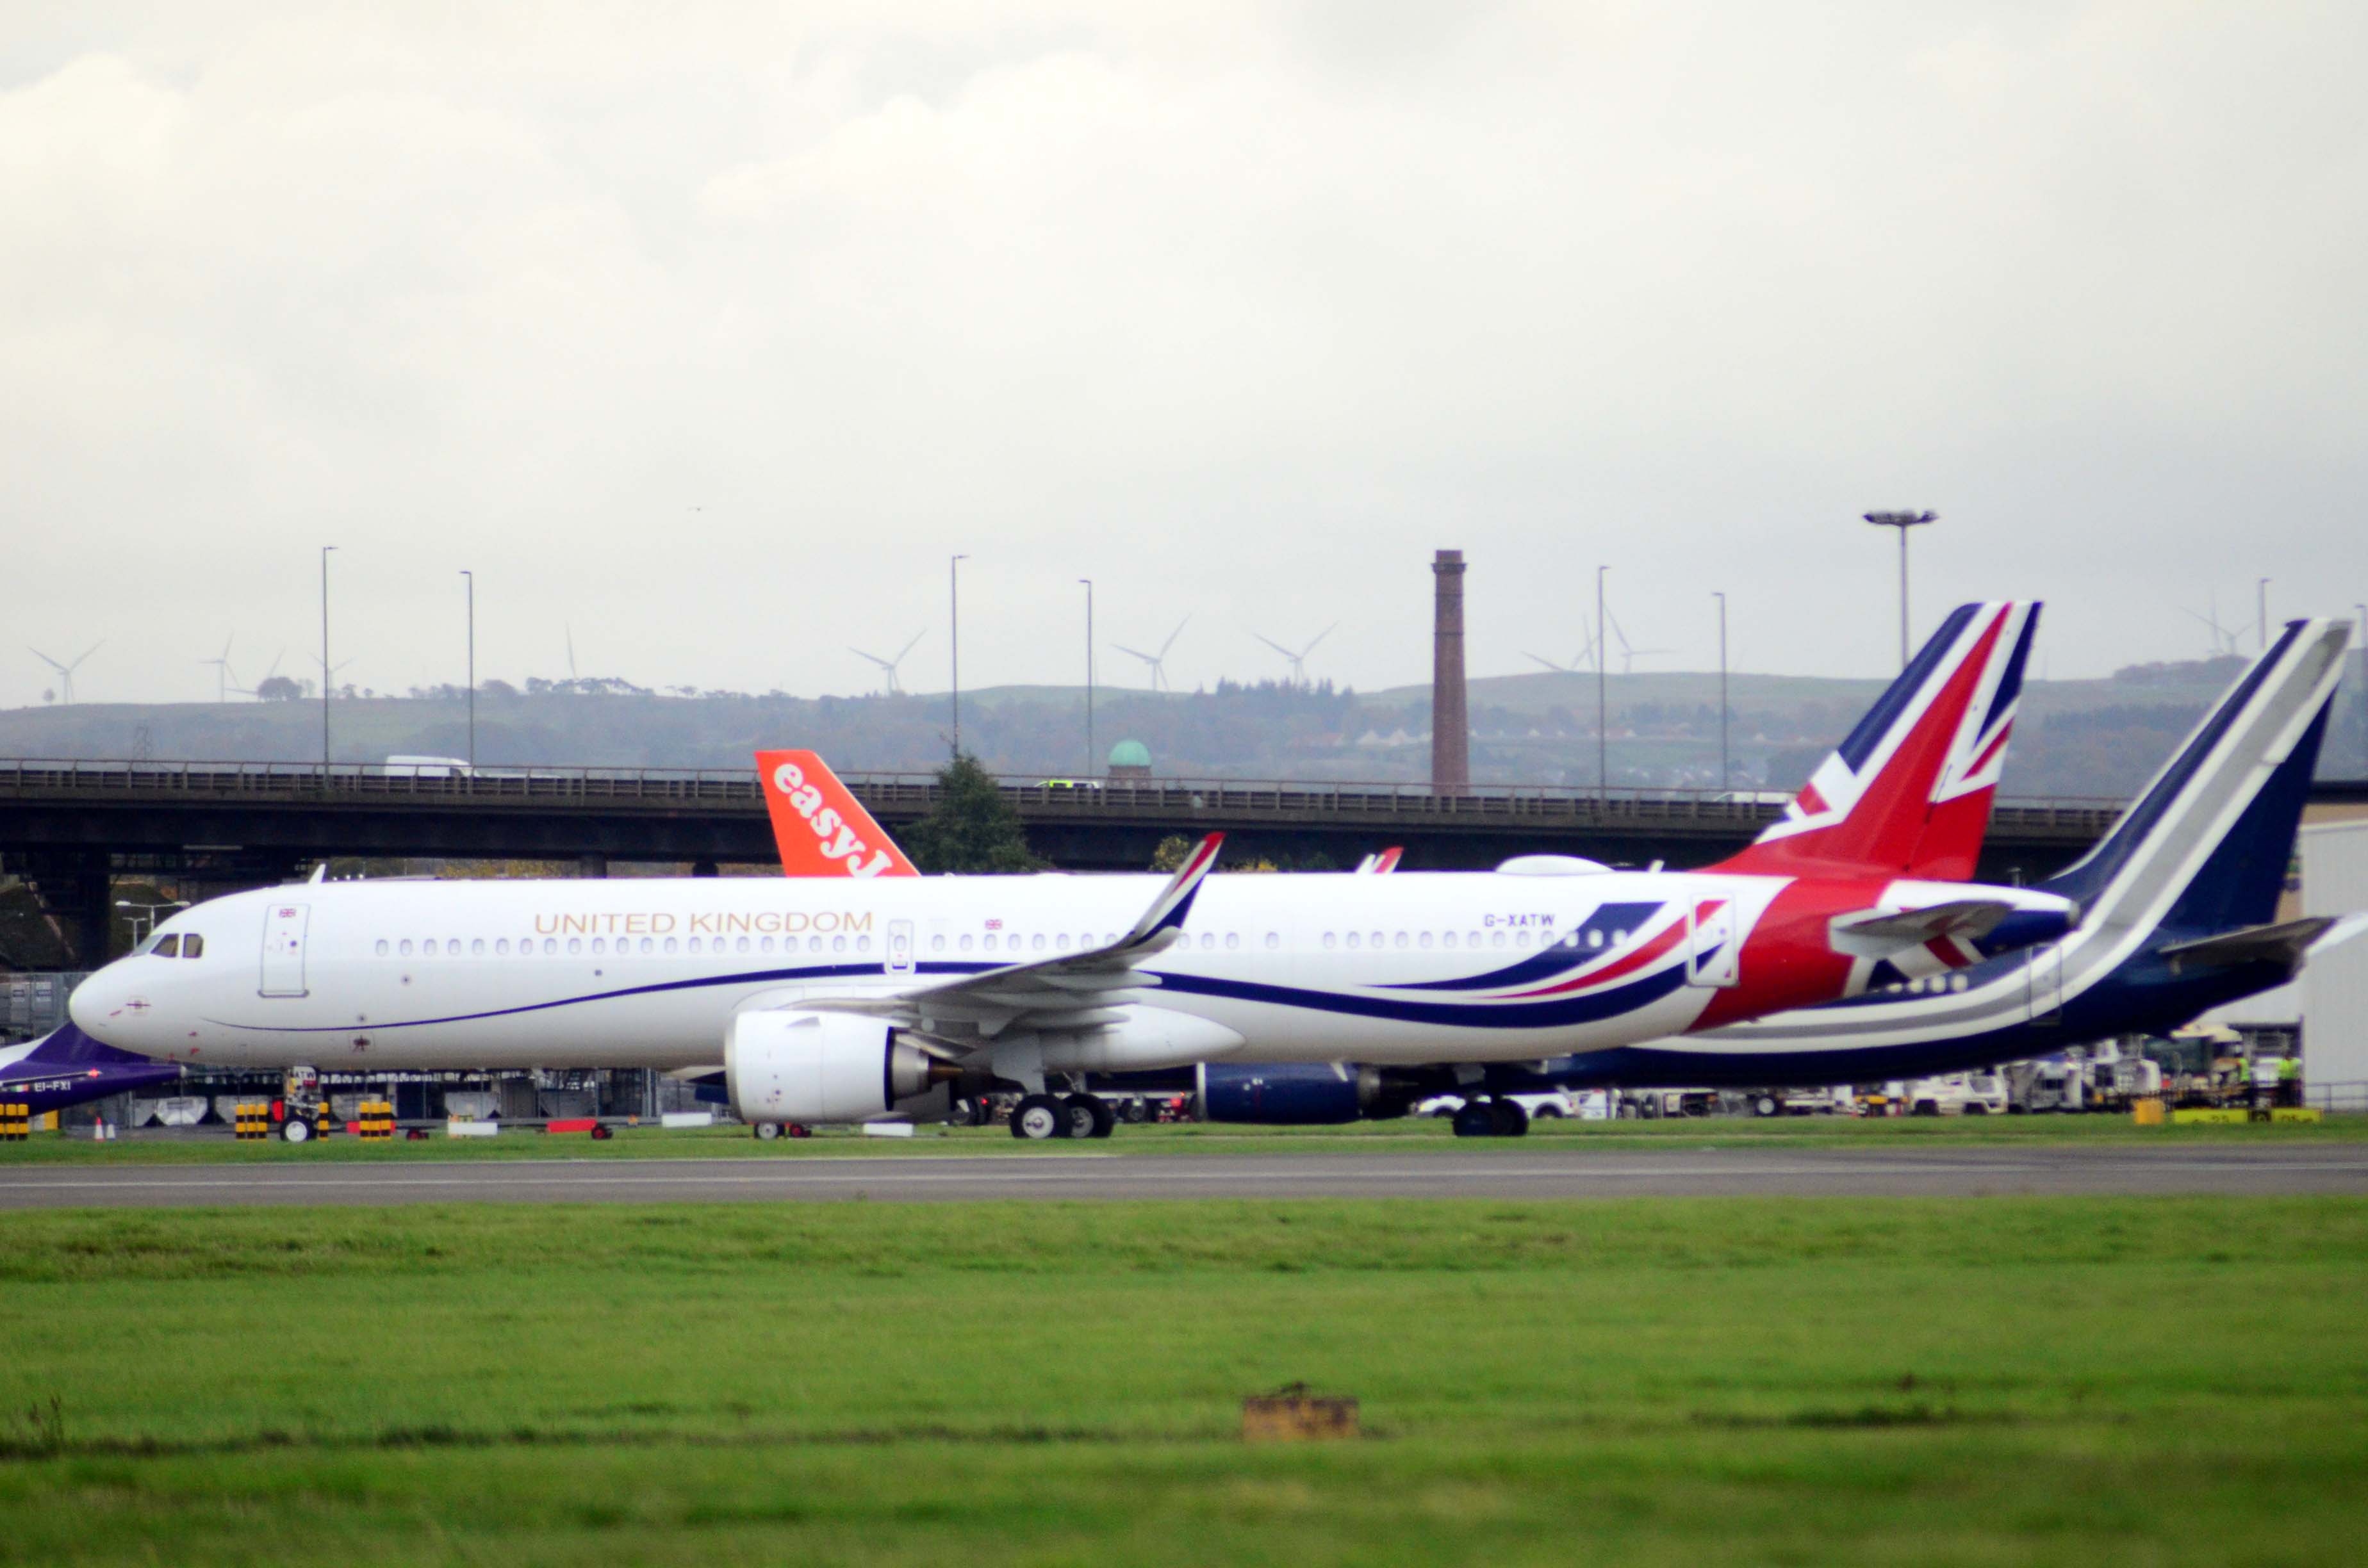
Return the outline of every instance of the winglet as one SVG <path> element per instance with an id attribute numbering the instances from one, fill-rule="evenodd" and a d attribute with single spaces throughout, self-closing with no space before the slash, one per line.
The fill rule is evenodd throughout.
<path id="1" fill-rule="evenodd" d="M 1224 835 L 1222 832 L 1209 834 L 1188 856 L 1173 878 L 1118 947 L 1123 949 L 1145 942 L 1166 931 L 1180 929 L 1202 881 L 1214 868 Z"/>
<path id="2" fill-rule="evenodd" d="M 786 875 L 795 877 L 851 877 L 915 876 L 920 873 L 815 752 L 801 751 L 758 751 L 754 757 Z"/>
<path id="3" fill-rule="evenodd" d="M 1388 874 L 1395 869 L 1403 854 L 1403 846 L 1392 846 L 1382 851 L 1366 856 L 1355 869 L 1358 874 L 1383 875 Z"/>

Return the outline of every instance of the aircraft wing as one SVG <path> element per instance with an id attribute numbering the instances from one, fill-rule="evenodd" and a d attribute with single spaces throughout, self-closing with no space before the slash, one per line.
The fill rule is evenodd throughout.
<path id="1" fill-rule="evenodd" d="M 1161 981 L 1135 965 L 1175 943 L 1198 891 L 1215 864 L 1224 835 L 1213 833 L 1203 839 L 1133 926 L 1114 943 L 1046 960 L 1005 966 L 886 995 L 804 996 L 796 1005 L 804 1009 L 859 1013 L 890 1018 L 915 1036 L 915 1044 L 955 1059 L 1011 1028 L 1045 1032 L 1085 1030 L 1120 1022 L 1125 1006 Z"/>
<path id="2" fill-rule="evenodd" d="M 2305 957 L 2368 931 L 2368 915 L 2341 916 L 2312 916 L 2288 922 L 2248 927 L 2169 947 L 2161 950 L 2176 971 L 2192 968 L 2229 967 L 2258 962 L 2279 963 L 2291 974 L 2299 971 Z"/>
<path id="3" fill-rule="evenodd" d="M 1896 913 L 1878 910 L 1834 916 L 1829 925 L 1829 942 L 1835 951 L 1850 956 L 1878 959 L 1947 937 L 1975 938 L 1986 935 L 2016 911 L 2013 905 L 1992 900 L 1964 898 Z"/>

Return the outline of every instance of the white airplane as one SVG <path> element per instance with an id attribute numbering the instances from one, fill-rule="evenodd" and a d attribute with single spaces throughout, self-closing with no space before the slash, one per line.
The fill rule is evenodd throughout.
<path id="1" fill-rule="evenodd" d="M 1206 838 L 1174 877 L 920 877 L 811 753 L 758 756 L 782 843 L 841 874 L 803 878 L 313 883 L 228 895 L 179 914 L 74 993 L 74 1022 L 97 1040 L 169 1062 L 240 1066 L 420 1069 L 629 1066 L 722 1074 L 739 1116 L 759 1125 L 860 1119 L 930 1104 L 943 1084 L 1019 1085 L 1017 1136 L 1106 1135 L 1113 1118 L 1097 1097 L 1050 1092 L 1063 1076 L 1224 1061 L 1529 1062 L 1680 1035 L 1863 992 L 1876 968 L 1934 977 L 2075 928 L 2078 905 L 2056 894 L 1964 883 L 1980 846 L 2035 623 L 2035 605 L 1961 607 L 1758 843 L 1702 872 L 1620 871 L 1572 858 L 1529 857 L 1494 873 L 1211 877 L 1220 837 Z"/>

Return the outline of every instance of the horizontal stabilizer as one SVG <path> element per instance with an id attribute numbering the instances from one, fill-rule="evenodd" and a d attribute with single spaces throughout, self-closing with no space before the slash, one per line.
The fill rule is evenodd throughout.
<path id="1" fill-rule="evenodd" d="M 1994 900 L 1964 899 L 1904 911 L 1873 910 L 1834 916 L 1829 924 L 1829 942 L 1834 951 L 1852 957 L 1878 959 L 1948 937 L 1974 939 L 1987 935 L 2017 911 L 2013 905 Z"/>
<path id="2" fill-rule="evenodd" d="M 2368 929 L 2368 915 L 2342 916 L 2310 916 L 2288 922 L 2248 927 L 2165 948 L 2162 952 L 2176 971 L 2200 968 L 2232 967 L 2259 963 L 2279 964 L 2290 974 L 2299 971 L 2303 960 L 2312 952 L 2340 943 Z"/>

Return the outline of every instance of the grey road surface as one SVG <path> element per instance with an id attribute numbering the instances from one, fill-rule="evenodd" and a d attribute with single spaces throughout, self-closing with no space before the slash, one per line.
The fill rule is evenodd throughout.
<path id="1" fill-rule="evenodd" d="M 1113 1156 L 1072 1152 L 915 1157 L 785 1155 L 775 1158 L 461 1162 L 386 1164 L 0 1168 L 0 1209 L 280 1204 L 385 1204 L 461 1202 L 918 1201 L 1337 1197 L 1614 1198 L 1642 1196 L 1959 1196 L 2042 1194 L 2368 1195 L 2368 1144 L 2219 1149 L 2190 1144 L 2155 1149 L 2065 1147 L 1892 1150 L 1521 1150 Z"/>

